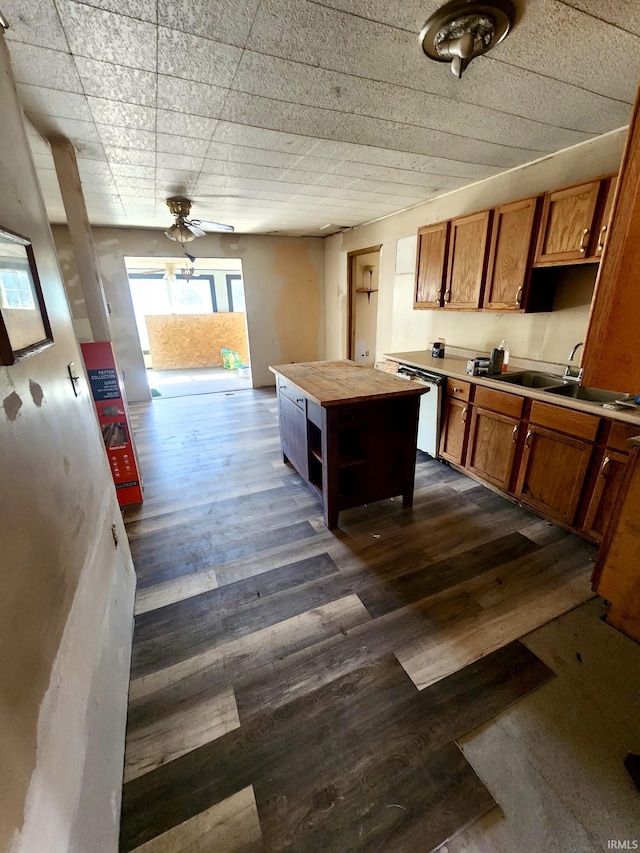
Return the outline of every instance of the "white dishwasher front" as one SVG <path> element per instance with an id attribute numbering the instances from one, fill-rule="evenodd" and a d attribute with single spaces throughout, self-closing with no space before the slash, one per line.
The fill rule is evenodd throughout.
<path id="1" fill-rule="evenodd" d="M 429 387 L 429 392 L 421 395 L 420 402 L 417 445 L 418 449 L 423 451 L 437 459 L 438 453 L 442 405 L 442 390 L 446 378 L 438 374 L 431 373 L 425 370 L 407 365 L 400 365 L 397 375 L 405 379 L 416 382 Z"/>

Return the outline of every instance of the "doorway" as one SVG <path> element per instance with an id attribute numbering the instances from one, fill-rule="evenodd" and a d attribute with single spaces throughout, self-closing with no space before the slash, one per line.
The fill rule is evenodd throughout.
<path id="1" fill-rule="evenodd" d="M 172 258 L 136 258 L 125 258 L 136 323 L 152 398 L 162 398 L 248 389 L 252 387 L 249 347 L 241 260 L 205 258 L 188 263 Z"/>
<path id="2" fill-rule="evenodd" d="M 380 245 L 348 253 L 347 257 L 348 267 L 348 344 L 347 349 L 348 357 L 358 364 L 373 366 L 375 361 L 378 303 L 379 261 L 381 247 Z"/>

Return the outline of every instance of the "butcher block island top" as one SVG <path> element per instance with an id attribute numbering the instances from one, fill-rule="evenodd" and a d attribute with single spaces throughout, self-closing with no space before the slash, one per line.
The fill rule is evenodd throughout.
<path id="1" fill-rule="evenodd" d="M 276 376 L 281 441 L 283 461 L 292 465 L 322 500 L 325 524 L 331 529 L 337 527 L 339 511 L 402 494 L 404 508 L 412 507 L 413 496 L 419 397 L 430 389 L 374 369 L 345 360 L 280 365 L 269 367 Z"/>
<path id="2" fill-rule="evenodd" d="M 321 406 L 325 407 L 359 402 L 365 400 L 385 399 L 398 395 L 419 395 L 427 390 L 424 386 L 417 386 L 395 376 L 370 367 L 358 365 L 348 359 L 337 361 L 323 361 L 277 365 L 269 368 L 273 373 L 282 377 L 300 389 L 306 397 Z"/>

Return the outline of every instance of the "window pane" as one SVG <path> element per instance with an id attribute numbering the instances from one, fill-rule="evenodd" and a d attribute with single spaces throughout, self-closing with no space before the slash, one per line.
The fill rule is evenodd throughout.
<path id="1" fill-rule="evenodd" d="M 208 279 L 194 279 L 188 282 L 184 280 L 178 279 L 170 284 L 170 299 L 173 313 L 186 314 L 199 314 L 212 313 L 213 309 L 210 283 Z"/>

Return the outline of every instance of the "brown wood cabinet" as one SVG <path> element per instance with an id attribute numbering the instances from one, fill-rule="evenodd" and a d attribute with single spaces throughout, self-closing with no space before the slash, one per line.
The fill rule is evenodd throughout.
<path id="1" fill-rule="evenodd" d="M 440 455 L 447 460 L 461 466 L 465 456 L 470 419 L 469 414 L 469 402 L 446 396 L 445 400 L 443 421 L 441 429 L 440 448 Z"/>
<path id="2" fill-rule="evenodd" d="M 306 432 L 306 416 L 304 410 L 287 396 L 282 389 L 279 389 L 278 399 L 279 403 L 279 416 L 282 451 L 285 461 L 289 460 L 303 477 L 308 477 L 308 462 Z"/>
<path id="3" fill-rule="evenodd" d="M 494 212 L 490 251 L 483 306 L 490 309 L 516 311 L 523 310 L 527 307 L 534 245 L 534 229 L 539 196 L 499 206 Z"/>
<path id="4" fill-rule="evenodd" d="M 536 264 L 557 264 L 563 262 L 575 262 L 588 257 L 593 240 L 594 227 L 601 184 L 598 180 L 559 190 L 545 194 L 535 260 Z"/>
<path id="5" fill-rule="evenodd" d="M 617 500 L 620 494 L 628 460 L 628 454 L 607 448 L 603 457 L 589 502 L 583 528 L 586 533 L 597 541 L 601 541 L 603 538 Z"/>
<path id="6" fill-rule="evenodd" d="M 418 236 L 416 270 L 416 288 L 414 302 L 414 308 L 430 309 L 441 307 L 443 301 L 447 269 L 449 233 L 449 221 L 423 227 L 418 230 Z"/>
<path id="7" fill-rule="evenodd" d="M 475 406 L 472 413 L 465 467 L 474 474 L 506 491 L 510 489 L 520 424 L 519 419 L 509 417 Z"/>
<path id="8" fill-rule="evenodd" d="M 579 504 L 594 445 L 584 440 L 567 435 L 530 423 L 525 439 L 524 450 L 515 493 L 522 502 L 542 511 L 545 515 L 569 525 L 573 523 Z"/>
<path id="9" fill-rule="evenodd" d="M 617 185 L 617 176 L 603 182 L 603 188 L 602 190 L 604 197 L 601 202 L 601 212 L 596 231 L 597 237 L 593 253 L 598 259 L 602 254 L 607 237 L 613 206 L 613 202 Z"/>
<path id="10" fill-rule="evenodd" d="M 582 360 L 584 385 L 617 391 L 640 392 L 640 337 L 638 323 L 640 316 L 640 253 L 638 249 L 640 242 L 640 91 L 631 122 L 619 177 L 619 182 L 596 284 Z"/>
<path id="11" fill-rule="evenodd" d="M 444 308 L 449 309 L 478 309 L 481 305 L 487 254 L 489 228 L 491 220 L 491 211 L 487 210 L 475 214 L 452 220 L 450 227 L 450 239 L 446 286 L 444 297 Z"/>

